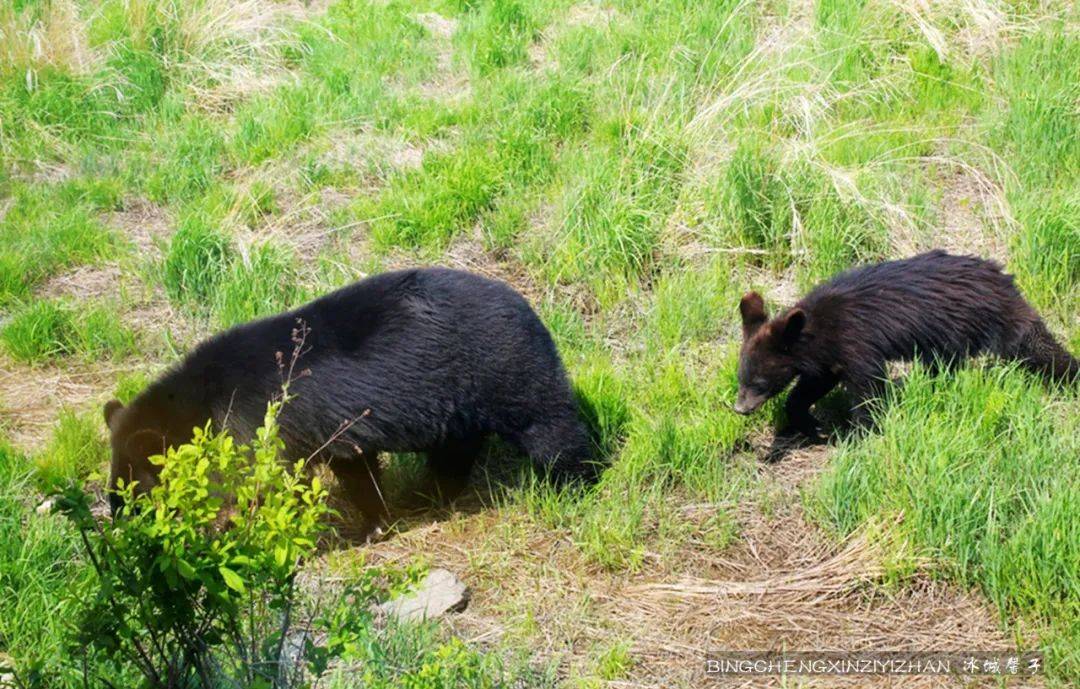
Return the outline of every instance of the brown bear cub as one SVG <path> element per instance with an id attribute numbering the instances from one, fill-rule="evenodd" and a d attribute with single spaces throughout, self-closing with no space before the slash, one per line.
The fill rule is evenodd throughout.
<path id="1" fill-rule="evenodd" d="M 557 478 L 589 477 L 591 445 L 573 392 L 550 334 L 525 299 L 506 284 L 462 271 L 432 268 L 388 272 L 357 282 L 289 312 L 238 326 L 207 340 L 125 407 L 114 399 L 104 407 L 113 453 L 110 487 L 115 488 L 118 480 L 138 481 L 137 491 L 154 486 L 158 470 L 147 458 L 191 439 L 193 428 L 212 420 L 215 429 L 227 428 L 241 441 L 248 441 L 262 421 L 268 401 L 279 395 L 291 351 L 300 353 L 287 402 L 278 418 L 288 460 L 308 458 L 326 462 L 371 527 L 388 516 L 377 482 L 380 452 L 425 452 L 436 491 L 449 498 L 463 487 L 486 435 L 497 434 Z"/>
<path id="2" fill-rule="evenodd" d="M 853 414 L 857 425 L 868 424 L 866 402 L 881 394 L 888 361 L 918 359 L 933 368 L 952 365 L 983 352 L 1013 360 L 1053 381 L 1076 381 L 1080 376 L 1080 363 L 1055 341 L 1042 321 L 998 264 L 975 257 L 951 255 L 939 250 L 904 259 L 852 269 L 815 288 L 790 309 L 769 320 L 760 294 L 749 292 L 740 302 L 744 338 L 738 369 L 739 390 L 735 411 L 748 415 L 798 377 L 785 405 L 789 425 L 781 435 L 800 433 L 818 441 L 817 423 L 809 408 L 841 382 L 854 398 Z"/>

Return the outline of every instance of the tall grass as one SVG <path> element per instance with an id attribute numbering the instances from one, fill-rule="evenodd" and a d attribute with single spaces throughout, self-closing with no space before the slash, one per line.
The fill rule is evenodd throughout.
<path id="1" fill-rule="evenodd" d="M 99 360 L 103 358 L 121 358 L 137 351 L 135 334 L 119 320 L 113 307 L 104 305 L 93 305 L 81 308 L 69 301 L 36 301 L 15 310 L 0 330 L 0 346 L 16 360 L 28 363 L 38 363 L 73 354 L 85 360 Z"/>
<path id="2" fill-rule="evenodd" d="M 1048 390 L 1026 373 L 1003 367 L 961 369 L 954 375 L 934 377 L 917 367 L 878 418 L 881 431 L 844 443 L 809 501 L 823 520 L 846 535 L 868 519 L 903 517 L 898 529 L 919 548 L 939 559 L 944 575 L 982 590 L 1005 614 L 1035 623 L 1050 654 L 1048 665 L 1059 678 L 1080 673 L 1080 492 L 1080 417 L 1076 395 L 1063 390 Z"/>
<path id="3" fill-rule="evenodd" d="M 18 668 L 25 681 L 49 682 L 51 686 L 78 687 L 78 672 L 64 663 L 64 632 L 71 613 L 66 601 L 68 594 L 89 572 L 79 560 L 76 536 L 61 517 L 48 514 L 39 514 L 36 507 L 41 498 L 35 488 L 36 479 L 31 464 L 4 441 L 0 441 L 0 591 L 0 649 L 18 661 Z"/>

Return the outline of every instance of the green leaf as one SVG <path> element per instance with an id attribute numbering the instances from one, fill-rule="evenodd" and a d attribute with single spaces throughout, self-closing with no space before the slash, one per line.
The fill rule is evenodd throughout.
<path id="1" fill-rule="evenodd" d="M 182 559 L 176 560 L 177 569 L 182 577 L 186 579 L 191 580 L 196 577 L 196 570 L 186 561 Z"/>
<path id="2" fill-rule="evenodd" d="M 239 593 L 244 593 L 246 589 L 243 580 L 236 572 L 229 568 L 224 566 L 220 566 L 219 569 L 225 583 L 229 588 Z"/>

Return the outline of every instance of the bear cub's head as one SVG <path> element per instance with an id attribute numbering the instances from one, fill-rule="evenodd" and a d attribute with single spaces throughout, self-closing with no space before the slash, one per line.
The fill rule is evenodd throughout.
<path id="1" fill-rule="evenodd" d="M 792 352 L 793 346 L 797 343 L 806 323 L 806 313 L 800 309 L 793 309 L 769 321 L 762 296 L 756 292 L 750 292 L 741 299 L 740 306 L 743 328 L 743 340 L 738 367 L 739 390 L 734 410 L 741 414 L 750 414 L 771 398 L 784 390 L 797 374 L 795 357 Z"/>
<path id="2" fill-rule="evenodd" d="M 156 483 L 160 468 L 149 461 L 149 457 L 165 453 L 166 434 L 149 426 L 143 414 L 131 407 L 125 408 L 121 402 L 114 399 L 104 405 L 104 419 L 110 431 L 112 456 L 109 485 L 110 505 L 114 516 L 122 506 L 122 500 L 115 492 L 121 479 L 125 484 L 136 482 L 135 494 L 147 493 Z"/>

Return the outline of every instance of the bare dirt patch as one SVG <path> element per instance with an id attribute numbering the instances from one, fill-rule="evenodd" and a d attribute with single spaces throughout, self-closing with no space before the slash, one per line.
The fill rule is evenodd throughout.
<path id="1" fill-rule="evenodd" d="M 99 299 L 109 296 L 116 296 L 123 279 L 123 272 L 117 264 L 107 264 L 99 266 L 79 266 L 70 271 L 50 278 L 36 292 L 37 296 L 44 298 Z"/>
<path id="2" fill-rule="evenodd" d="M 426 12 L 415 15 L 416 20 L 427 30 L 433 41 L 436 64 L 435 73 L 427 80 L 418 85 L 414 90 L 422 97 L 447 102 L 459 102 L 468 98 L 471 94 L 471 82 L 466 74 L 458 73 L 454 68 L 452 37 L 458 26 L 458 21 L 435 12 Z"/>
<path id="3" fill-rule="evenodd" d="M 457 28 L 458 24 L 457 20 L 442 15 L 436 12 L 424 12 L 416 15 L 415 18 L 433 37 L 442 41 L 450 41 Z"/>
<path id="4" fill-rule="evenodd" d="M 135 245 L 139 255 L 143 257 L 160 257 L 162 245 L 171 234 L 173 227 L 173 219 L 166 209 L 145 199 L 135 198 L 125 200 L 122 209 L 102 215 L 102 222 L 107 226 L 115 229 Z"/>
<path id="5" fill-rule="evenodd" d="M 57 366 L 31 368 L 0 358 L 0 424 L 9 440 L 17 447 L 26 451 L 38 450 L 48 438 L 61 408 L 81 408 L 96 400 L 103 402 L 111 392 L 116 379 L 121 374 L 135 367 L 128 364 L 72 364 L 65 361 L 63 367 Z"/>
<path id="6" fill-rule="evenodd" d="M 606 24 L 616 18 L 618 10 L 609 6 L 590 3 L 581 3 L 573 6 L 568 10 L 565 21 L 567 26 L 598 26 Z"/>
<path id="7" fill-rule="evenodd" d="M 547 292 L 528 272 L 523 265 L 505 254 L 497 255 L 487 250 L 484 246 L 479 227 L 475 227 L 470 235 L 458 235 L 445 253 L 445 262 L 448 266 L 481 274 L 507 283 L 527 297 L 534 305 L 542 303 Z"/>

